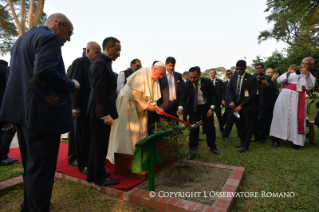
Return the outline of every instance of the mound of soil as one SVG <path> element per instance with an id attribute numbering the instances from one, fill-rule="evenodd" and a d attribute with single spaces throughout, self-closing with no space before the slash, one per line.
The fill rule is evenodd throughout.
<path id="1" fill-rule="evenodd" d="M 213 205 L 214 201 L 216 200 L 217 196 L 216 192 L 220 192 L 224 186 L 232 171 L 228 169 L 219 168 L 207 166 L 196 164 L 182 163 L 180 167 L 179 161 L 171 166 L 167 169 L 155 176 L 155 192 L 162 196 L 168 195 L 182 199 L 195 202 L 209 205 Z M 138 188 L 145 190 L 148 190 L 148 181 L 144 181 Z M 172 193 L 166 193 L 168 192 L 174 192 Z"/>

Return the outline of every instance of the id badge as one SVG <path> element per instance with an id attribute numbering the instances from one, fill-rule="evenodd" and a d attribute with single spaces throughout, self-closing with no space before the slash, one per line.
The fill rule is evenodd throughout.
<path id="1" fill-rule="evenodd" d="M 298 83 L 297 85 L 296 83 L 296 91 L 298 92 L 302 92 L 302 85 Z"/>
<path id="2" fill-rule="evenodd" d="M 248 90 L 245 90 L 245 97 L 249 97 L 249 93 Z"/>

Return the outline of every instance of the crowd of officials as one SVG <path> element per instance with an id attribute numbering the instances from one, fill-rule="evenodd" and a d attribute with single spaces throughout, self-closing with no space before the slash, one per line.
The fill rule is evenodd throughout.
<path id="1" fill-rule="evenodd" d="M 17 130 L 18 139 L 24 170 L 24 199 L 20 210 L 31 211 L 49 211 L 50 202 L 61 134 L 69 131 L 69 165 L 78 167 L 79 172 L 87 174 L 87 181 L 100 185 L 115 185 L 119 182 L 110 178 L 110 174 L 105 170 L 104 165 L 109 143 L 102 140 L 109 137 L 113 120 L 118 116 L 115 105 L 116 97 L 127 82 L 127 78 L 142 67 L 142 60 L 132 59 L 129 68 L 117 74 L 112 70 L 112 63 L 120 56 L 121 44 L 119 40 L 113 37 L 106 37 L 101 46 L 96 42 L 89 42 L 82 56 L 74 60 L 66 73 L 60 49 L 66 41 L 70 41 L 73 31 L 73 24 L 64 14 L 51 14 L 43 26 L 34 27 L 20 37 L 14 45 L 11 52 L 10 71 L 6 62 L 0 64 L 1 74 L 1 103 L 0 119 L 3 130 L 2 135 L 1 164 L 6 166 L 18 160 L 7 156 L 12 138 Z M 272 147 L 277 148 L 280 139 L 290 140 L 281 136 L 272 129 L 274 109 L 280 106 L 278 95 L 281 95 L 277 86 L 276 80 L 279 76 L 271 67 L 266 69 L 262 63 L 255 64 L 255 74 L 246 73 L 247 64 L 243 59 L 236 62 L 236 71 L 226 70 L 226 82 L 217 78 L 217 69 L 210 69 L 210 78 L 201 78 L 201 69 L 197 66 L 191 67 L 188 72 L 181 74 L 175 71 L 176 59 L 172 57 L 167 57 L 164 65 L 156 60 L 152 65 L 159 65 L 166 69 L 165 74 L 160 76 L 158 80 L 161 94 L 157 104 L 163 111 L 178 118 L 181 117 L 192 124 L 203 120 L 202 133 L 206 135 L 206 141 L 210 151 L 217 155 L 221 154 L 217 148 L 214 116 L 218 121 L 218 129 L 224 141 L 231 142 L 230 133 L 235 123 L 240 143 L 236 145 L 239 153 L 247 152 L 251 141 L 259 141 L 262 145 L 270 136 L 274 137 Z M 295 65 L 291 66 L 288 71 L 282 75 L 280 82 L 287 83 L 298 78 L 296 85 L 288 88 L 292 92 L 304 92 L 304 88 L 308 90 L 313 88 L 315 80 L 309 71 L 314 62 L 312 58 L 305 58 L 302 62 L 301 73 L 295 76 Z M 187 158 L 193 160 L 196 156 L 196 151 L 201 140 L 199 136 L 200 128 L 195 128 L 190 131 L 189 144 L 190 153 Z M 163 119 L 170 120 L 154 112 L 148 112 L 148 135 L 152 130 L 152 124 Z M 303 120 L 298 110 L 298 125 Z M 290 104 L 298 104 L 300 100 L 290 100 Z M 302 146 L 294 144 L 296 148 Z"/>

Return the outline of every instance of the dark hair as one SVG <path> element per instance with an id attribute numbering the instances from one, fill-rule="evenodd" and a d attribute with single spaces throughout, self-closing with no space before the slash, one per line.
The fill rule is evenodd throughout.
<path id="1" fill-rule="evenodd" d="M 138 59 L 133 59 L 130 64 L 131 65 L 136 63 L 136 61 L 141 61 Z"/>
<path id="2" fill-rule="evenodd" d="M 190 72 L 187 71 L 183 72 L 183 76 L 190 74 L 188 73 Z"/>
<path id="3" fill-rule="evenodd" d="M 227 73 L 231 72 L 232 74 L 234 73 L 230 70 L 227 70 L 226 73 L 227 76 Z"/>
<path id="4" fill-rule="evenodd" d="M 246 61 L 242 60 L 238 60 L 240 61 L 237 61 L 236 66 L 237 67 L 246 67 Z"/>
<path id="5" fill-rule="evenodd" d="M 160 62 L 160 61 L 155 60 L 152 65 L 153 67 L 155 63 Z"/>
<path id="6" fill-rule="evenodd" d="M 215 71 L 216 75 L 217 73 L 216 69 L 212 69 L 209 71 Z"/>
<path id="7" fill-rule="evenodd" d="M 263 69 L 264 67 L 265 66 L 261 63 L 257 63 L 256 65 L 255 63 L 255 68 L 258 66 L 262 66 Z"/>
<path id="8" fill-rule="evenodd" d="M 106 46 L 113 47 L 114 47 L 114 46 L 116 42 L 120 43 L 120 42 L 117 38 L 113 37 L 108 37 L 104 39 L 102 45 L 104 51 Z"/>
<path id="9" fill-rule="evenodd" d="M 199 75 L 201 73 L 200 68 L 201 67 L 196 66 L 195 67 L 191 67 L 189 70 L 189 72 L 193 72 L 197 71 Z"/>
<path id="10" fill-rule="evenodd" d="M 171 63 L 176 64 L 176 61 L 174 57 L 168 57 L 166 60 L 165 64 L 167 64 Z"/>

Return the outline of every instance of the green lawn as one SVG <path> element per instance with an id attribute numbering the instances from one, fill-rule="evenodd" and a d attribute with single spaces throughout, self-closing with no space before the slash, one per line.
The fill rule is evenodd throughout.
<path id="1" fill-rule="evenodd" d="M 240 141 L 237 137 L 237 132 L 234 125 L 230 138 L 234 141 L 230 142 L 226 142 L 222 140 L 216 127 L 217 140 L 216 141 L 217 147 L 221 154 L 217 156 L 211 153 L 204 140 L 200 146 L 197 159 L 198 160 L 236 166 L 242 166 L 246 168 L 245 175 L 241 186 L 240 191 L 245 192 L 258 192 L 259 198 L 236 198 L 233 211 L 319 211 L 319 169 L 318 164 L 319 142 L 319 129 L 315 126 L 316 135 L 315 140 L 316 146 L 312 146 L 307 139 L 304 148 L 300 150 L 296 150 L 291 147 L 291 142 L 285 141 L 281 142 L 279 147 L 275 149 L 271 147 L 271 140 L 267 140 L 266 144 L 261 144 L 257 142 L 252 142 L 250 146 L 250 151 L 245 153 L 238 153 L 235 147 Z M 261 197 L 262 191 L 267 192 L 295 192 L 295 198 Z M 316 100 L 311 106 L 311 113 L 308 120 L 314 120 L 318 110 L 315 106 Z"/>

